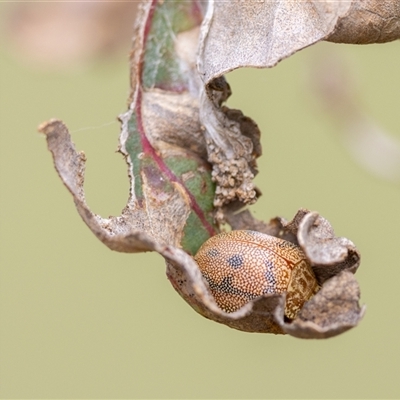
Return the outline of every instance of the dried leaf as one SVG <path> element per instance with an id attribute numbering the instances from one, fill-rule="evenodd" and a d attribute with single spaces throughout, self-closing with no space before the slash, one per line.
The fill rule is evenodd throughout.
<path id="1" fill-rule="evenodd" d="M 66 127 L 61 121 L 56 120 L 52 120 L 43 124 L 39 127 L 39 131 L 46 135 L 48 147 L 52 154 L 55 167 L 60 177 L 64 184 L 73 196 L 76 207 L 80 215 L 84 221 L 96 236 L 106 245 L 113 250 L 124 252 L 137 252 L 154 250 L 155 242 L 144 228 L 146 227 L 146 219 L 139 210 L 131 210 L 127 207 L 123 212 L 121 216 L 107 219 L 101 217 L 91 212 L 86 203 L 83 189 L 84 179 L 85 163 L 86 159 L 84 153 L 77 152 Z"/>
<path id="2" fill-rule="evenodd" d="M 199 79 L 195 72 L 195 55 L 198 33 L 198 26 L 201 22 L 201 9 L 188 2 L 181 2 L 180 5 L 168 3 L 155 7 L 149 2 L 141 9 L 142 17 L 136 31 L 137 35 L 135 49 L 132 58 L 136 62 L 132 77 L 133 93 L 129 111 L 120 117 L 122 124 L 120 139 L 120 152 L 125 156 L 129 166 L 131 182 L 130 198 L 121 216 L 107 219 L 92 215 L 84 202 L 83 183 L 84 156 L 77 154 L 65 126 L 59 121 L 50 121 L 39 129 L 47 135 L 50 149 L 53 153 L 57 170 L 73 195 L 81 216 L 98 237 L 111 248 L 129 252 L 148 250 L 148 242 L 143 246 L 135 241 L 125 241 L 124 236 L 132 237 L 144 233 L 149 241 L 181 247 L 193 255 L 204 241 L 219 230 L 213 219 L 213 200 L 215 188 L 211 178 L 211 169 L 206 160 L 206 149 L 199 117 L 198 103 Z M 75 158 L 80 171 L 73 170 L 68 160 Z M 160 61 L 160 52 L 165 56 Z M 70 182 L 75 182 L 72 188 Z"/>
<path id="3" fill-rule="evenodd" d="M 350 8 L 345 16 L 339 20 L 335 30 L 332 34 L 324 40 L 340 43 L 365 44 L 389 42 L 400 38 L 400 2 L 397 0 L 352 0 Z"/>
<path id="4" fill-rule="evenodd" d="M 328 222 L 317 214 L 301 209 L 295 216 L 292 221 L 288 222 L 276 217 L 268 225 L 256 220 L 246 211 L 239 214 L 234 217 L 236 229 L 240 224 L 240 229 L 253 229 L 257 227 L 259 231 L 283 238 L 301 246 L 312 266 L 318 280 L 322 285 L 320 291 L 309 301 L 305 305 L 296 318 L 288 323 L 284 317 L 285 294 L 266 295 L 249 303 L 241 309 L 231 314 L 227 314 L 215 307 L 210 295 L 204 292 L 201 276 L 193 280 L 193 273 L 189 273 L 185 266 L 170 263 L 166 272 L 177 291 L 184 294 L 185 300 L 197 311 L 205 317 L 243 331 L 281 334 L 286 333 L 301 338 L 327 338 L 343 332 L 357 325 L 363 316 L 366 309 L 359 306 L 359 300 L 360 296 L 358 284 L 353 275 L 359 264 L 360 256 L 353 243 L 346 239 L 334 237 L 332 228 Z M 329 250 L 329 255 L 321 258 L 314 254 L 316 243 L 323 243 Z"/>
<path id="5" fill-rule="evenodd" d="M 199 61 L 202 78 L 206 84 L 232 70 L 241 67 L 272 67 L 285 58 L 300 50 L 321 40 L 327 40 L 342 43 L 382 43 L 400 38 L 400 3 L 396 0 L 340 0 L 336 1 L 318 0 L 269 1 L 265 2 L 235 0 L 228 2 L 211 1 L 203 25 Z M 221 38 L 230 38 L 222 41 Z"/>
<path id="6" fill-rule="evenodd" d="M 335 237 L 332 227 L 327 220 L 321 217 L 316 213 L 309 213 L 304 216 L 299 225 L 297 236 L 299 244 L 303 249 L 311 263 L 321 285 L 328 279 L 338 274 L 343 270 L 348 270 L 355 274 L 360 262 L 360 256 L 356 248 L 352 242 L 345 238 Z"/>
<path id="7" fill-rule="evenodd" d="M 351 3 L 347 1 L 272 1 L 262 2 L 233 0 L 229 2 L 212 1 L 202 27 L 202 46 L 200 50 L 200 68 L 204 82 L 208 83 L 213 79 L 239 67 L 272 67 L 283 59 L 300 50 L 322 39 L 333 32 L 339 18 L 345 15 L 349 9 Z M 221 38 L 230 38 L 222 41 Z"/>
<path id="8" fill-rule="evenodd" d="M 149 1 L 142 4 L 132 55 L 131 88 L 129 111 L 121 116 L 120 151 L 127 159 L 131 182 L 130 198 L 121 216 L 105 219 L 92 213 L 86 204 L 83 189 L 85 156 L 76 151 L 66 127 L 61 121 L 51 120 L 38 129 L 45 134 L 58 173 L 72 195 L 80 215 L 97 237 L 113 250 L 132 252 L 152 250 L 163 255 L 167 263 L 167 276 L 178 293 L 201 315 L 233 328 L 250 332 L 288 333 L 296 337 L 318 338 L 334 336 L 358 324 L 365 310 L 359 307 L 359 289 L 353 275 L 359 264 L 360 256 L 354 244 L 347 239 L 335 237 L 330 224 L 316 213 L 301 208 L 292 221 L 276 218 L 267 223 L 254 219 L 248 211 L 239 212 L 243 204 L 254 202 L 259 193 L 251 180 L 257 172 L 256 159 L 261 153 L 260 133 L 256 124 L 237 110 L 230 110 L 222 104 L 231 94 L 228 83 L 220 74 L 247 63 L 249 56 L 258 62 L 257 66 L 272 66 L 284 57 L 331 34 L 340 18 L 349 10 L 349 2 L 274 2 L 260 3 L 234 1 L 226 3 L 210 2 L 204 19 L 203 3 L 182 1 L 172 2 Z M 232 313 L 227 313 L 218 308 L 192 256 L 207 238 L 218 232 L 219 226 L 214 217 L 219 221 L 227 220 L 234 229 L 255 229 L 290 241 L 301 246 L 322 288 L 303 308 L 295 319 L 291 321 L 284 318 L 285 294 L 266 294 Z M 227 32 L 231 40 L 221 41 Z M 196 60 L 202 74 L 196 70 Z"/>
<path id="9" fill-rule="evenodd" d="M 350 272 L 343 271 L 326 282 L 316 296 L 306 303 L 295 320 L 291 323 L 285 323 L 282 319 L 280 313 L 276 314 L 276 318 L 280 320 L 284 332 L 299 338 L 327 338 L 335 336 L 348 330 L 357 325 L 365 312 L 365 306 L 360 309 L 359 302 L 360 294 L 358 284 L 353 274 Z"/>

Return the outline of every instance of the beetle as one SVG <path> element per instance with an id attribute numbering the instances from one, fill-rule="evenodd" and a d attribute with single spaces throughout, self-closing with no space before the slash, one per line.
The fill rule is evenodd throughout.
<path id="1" fill-rule="evenodd" d="M 286 293 L 285 316 L 291 319 L 295 317 L 306 301 L 310 299 L 318 290 L 319 286 L 311 266 L 300 247 L 288 241 L 255 231 L 247 230 L 235 230 L 228 232 L 220 233 L 208 239 L 200 248 L 194 258 L 198 265 L 204 278 L 208 283 L 211 292 L 218 306 L 224 311 L 229 313 L 237 310 L 250 301 L 266 294 Z"/>

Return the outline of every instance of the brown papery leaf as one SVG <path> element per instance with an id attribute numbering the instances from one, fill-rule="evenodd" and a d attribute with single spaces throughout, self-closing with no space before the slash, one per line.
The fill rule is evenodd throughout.
<path id="1" fill-rule="evenodd" d="M 195 64 L 196 47 L 198 42 L 198 27 L 202 20 L 202 9 L 189 3 L 168 3 L 146 2 L 140 10 L 132 56 L 132 92 L 128 111 L 119 117 L 122 123 L 119 147 L 127 162 L 131 184 L 128 202 L 120 216 L 103 218 L 92 213 L 85 203 L 83 185 L 84 155 L 77 152 L 66 127 L 61 121 L 53 120 L 42 125 L 39 130 L 46 134 L 49 148 L 53 155 L 57 172 L 73 196 L 80 215 L 97 237 L 113 250 L 132 252 L 154 249 L 154 243 L 181 247 L 189 253 L 194 254 L 203 242 L 219 230 L 213 218 L 213 200 L 215 188 L 211 178 L 211 169 L 206 159 L 206 149 L 199 117 L 197 93 L 201 82 L 196 73 Z"/>
<path id="2" fill-rule="evenodd" d="M 244 135 L 237 120 L 232 120 L 221 104 L 230 95 L 230 89 L 222 75 L 236 68 L 243 67 L 271 67 L 295 52 L 324 38 L 333 31 L 339 18 L 345 15 L 349 8 L 349 2 L 294 1 L 260 2 L 235 0 L 227 2 L 210 1 L 201 29 L 198 64 L 200 75 L 206 87 L 201 96 L 200 113 L 201 122 L 206 129 L 205 134 L 208 148 L 209 160 L 213 167 L 213 178 L 217 184 L 214 205 L 219 208 L 231 202 L 238 201 L 245 204 L 251 204 L 256 201 L 257 191 L 252 181 L 256 173 L 255 160 L 259 155 L 258 146 L 258 129 L 255 125 L 248 135 Z M 219 212 L 216 219 L 223 221 L 223 216 Z"/>
<path id="3" fill-rule="evenodd" d="M 257 170 L 256 159 L 261 155 L 260 132 L 256 124 L 238 110 L 232 110 L 223 105 L 232 92 L 222 73 L 244 66 L 271 67 L 295 52 L 333 34 L 339 22 L 349 15 L 352 3 L 348 1 L 233 1 L 229 2 L 167 1 L 144 1 L 140 9 L 131 58 L 131 92 L 128 111 L 120 117 L 122 124 L 119 149 L 128 163 L 131 186 L 127 205 L 119 217 L 103 218 L 93 213 L 86 204 L 83 189 L 85 155 L 77 152 L 66 127 L 61 121 L 51 120 L 38 128 L 45 134 L 59 176 L 72 195 L 79 214 L 96 236 L 111 249 L 124 252 L 156 251 L 166 259 L 167 275 L 173 286 L 188 304 L 204 317 L 242 331 L 293 335 L 302 338 L 327 338 L 338 334 L 358 324 L 365 310 L 359 304 L 359 287 L 353 275 L 361 262 L 359 252 L 350 240 L 336 237 L 329 222 L 316 212 L 300 209 L 290 222 L 278 217 L 267 223 L 257 220 L 247 211 L 241 211 L 243 205 L 255 202 L 259 192 L 252 183 Z M 301 247 L 302 263 L 310 266 L 309 275 L 315 275 L 312 297 L 298 313 L 285 317 L 286 291 L 275 295 L 263 290 L 261 298 L 250 292 L 251 300 L 241 308 L 231 313 L 224 312 L 218 307 L 198 266 L 192 257 L 207 239 L 219 232 L 219 224 L 225 221 L 234 229 L 256 230 L 291 242 Z M 293 268 L 294 262 L 285 258 L 285 244 L 278 255 Z M 293 282 L 306 287 L 299 274 Z M 230 290 L 241 290 L 231 285 Z"/>
<path id="4" fill-rule="evenodd" d="M 297 51 L 321 40 L 333 32 L 339 19 L 347 14 L 352 3 L 348 1 L 305 1 L 301 0 L 293 1 L 268 1 L 264 2 L 235 0 L 227 2 L 217 1 L 211 2 L 202 27 L 202 45 L 200 49 L 200 68 L 204 82 L 208 83 L 214 78 L 240 67 L 271 67 Z"/>
<path id="5" fill-rule="evenodd" d="M 347 14 L 339 20 L 335 31 L 324 40 L 339 43 L 360 44 L 383 43 L 392 41 L 400 38 L 400 0 L 353 0 Z"/>
<path id="6" fill-rule="evenodd" d="M 333 230 L 328 221 L 316 213 L 301 208 L 290 223 L 281 218 L 272 219 L 269 223 L 264 223 L 255 219 L 247 210 L 235 215 L 227 213 L 227 219 L 234 229 L 256 229 L 261 232 L 287 240 L 295 244 L 300 245 L 313 269 L 317 279 L 321 284 L 321 288 L 317 294 L 307 302 L 294 320 L 288 321 L 284 318 L 285 294 L 267 294 L 247 304 L 241 309 L 231 314 L 227 314 L 218 309 L 210 310 L 210 298 L 203 292 L 192 290 L 186 293 L 186 299 L 199 313 L 208 318 L 242 331 L 281 334 L 285 333 L 301 338 L 328 338 L 342 333 L 358 324 L 365 312 L 365 308 L 359 305 L 360 293 L 358 284 L 353 275 L 360 263 L 360 255 L 353 243 L 349 239 L 335 237 Z M 170 277 L 174 275 L 173 281 L 187 282 L 187 276 L 184 267 L 170 264 L 167 270 Z M 322 247 L 327 254 L 320 255 L 317 247 Z M 200 281 L 194 287 L 200 287 Z"/>
<path id="7" fill-rule="evenodd" d="M 257 142 L 258 130 L 255 126 L 249 135 L 245 135 L 241 130 L 237 121 L 233 121 L 222 105 L 230 93 L 230 88 L 222 75 L 239 67 L 255 67 L 259 68 L 272 67 L 285 58 L 306 47 L 323 40 L 345 43 L 380 43 L 400 38 L 400 2 L 396 0 L 331 0 L 254 1 L 233 0 L 229 2 L 209 1 L 207 11 L 201 29 L 198 63 L 199 71 L 205 87 L 200 98 L 200 119 L 205 128 L 209 162 L 213 165 L 213 178 L 217 184 L 214 205 L 218 208 L 235 201 L 247 204 L 255 203 L 258 193 L 253 184 L 253 179 L 256 173 L 255 160 L 259 155 Z M 216 215 L 219 221 L 224 221 L 223 213 L 219 211 Z"/>
<path id="8" fill-rule="evenodd" d="M 356 326 L 365 313 L 365 306 L 360 308 L 359 303 L 360 293 L 358 284 L 353 274 L 350 272 L 343 271 L 326 282 L 316 296 L 308 301 L 299 313 L 296 319 L 290 323 L 285 323 L 279 314 L 276 314 L 276 318 L 281 324 L 284 332 L 299 338 L 327 338 L 335 336 L 348 330 Z"/>

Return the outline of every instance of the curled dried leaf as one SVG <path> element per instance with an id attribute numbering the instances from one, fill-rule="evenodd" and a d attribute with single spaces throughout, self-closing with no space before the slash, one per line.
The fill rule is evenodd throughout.
<path id="1" fill-rule="evenodd" d="M 250 302 L 234 313 L 225 313 L 216 306 L 209 292 L 204 290 L 205 283 L 200 275 L 194 279 L 185 266 L 169 263 L 167 273 L 175 288 L 194 309 L 205 317 L 242 331 L 281 334 L 286 333 L 299 338 L 328 338 L 341 333 L 357 325 L 363 316 L 366 309 L 359 305 L 360 292 L 358 284 L 353 275 L 359 264 L 359 254 L 352 242 L 343 238 L 335 238 L 332 228 L 328 222 L 316 213 L 301 209 L 295 216 L 289 223 L 277 217 L 268 224 L 256 220 L 246 211 L 228 219 L 233 225 L 242 229 L 252 229 L 257 228 L 265 233 L 291 241 L 295 243 L 304 242 L 301 246 L 307 257 L 321 286 L 319 292 L 306 303 L 294 320 L 288 321 L 284 316 L 286 294 L 268 294 Z M 317 243 L 325 243 L 329 250 L 329 255 L 321 259 L 313 253 Z"/>
<path id="2" fill-rule="evenodd" d="M 230 89 L 228 84 L 222 76 L 212 81 L 206 86 L 206 90 L 202 92 L 200 106 L 200 118 L 204 127 L 208 153 L 208 160 L 213 167 L 212 177 L 216 185 L 214 204 L 218 211 L 225 205 L 237 201 L 243 204 L 251 204 L 255 202 L 257 197 L 257 190 L 254 185 L 253 179 L 257 172 L 256 163 L 256 158 L 261 155 L 260 132 L 257 125 L 249 118 L 244 116 L 239 110 L 233 110 L 221 104 L 230 96 Z M 223 222 L 223 213 L 217 215 L 217 219 Z"/>
<path id="3" fill-rule="evenodd" d="M 316 213 L 309 213 L 304 216 L 299 225 L 297 236 L 299 244 L 302 247 L 311 263 L 321 285 L 328 279 L 344 270 L 348 270 L 355 274 L 360 262 L 360 255 L 354 244 L 350 240 L 340 237 L 335 237 L 332 227 L 327 220 L 321 217 Z"/>
<path id="4" fill-rule="evenodd" d="M 397 0 L 361 0 L 355 1 L 353 0 L 347 14 L 339 20 L 333 33 L 328 36 L 325 40 L 338 43 L 365 44 L 389 42 L 400 38 L 400 2 Z"/>
<path id="5" fill-rule="evenodd" d="M 227 2 L 211 1 L 208 8 L 202 27 L 202 34 L 200 52 L 200 72 L 205 83 L 209 83 L 214 79 L 236 68 L 243 67 L 272 67 L 283 59 L 304 48 L 321 40 L 333 32 L 339 19 L 346 15 L 352 3 L 348 1 L 324 1 L 316 0 L 304 1 L 300 0 L 288 1 L 245 2 L 238 0 Z M 222 41 L 221 38 L 230 38 Z"/>
<path id="6" fill-rule="evenodd" d="M 84 182 L 85 163 L 86 159 L 84 153 L 77 152 L 66 127 L 60 120 L 51 120 L 39 126 L 38 130 L 46 135 L 48 147 L 52 154 L 55 167 L 61 179 L 73 197 L 78 212 L 84 221 L 94 234 L 105 244 L 111 249 L 122 252 L 139 252 L 153 250 L 156 242 L 147 231 L 148 221 L 145 215 L 140 210 L 127 206 L 120 217 L 103 218 L 93 213 L 86 204 L 83 186 Z"/>
<path id="7" fill-rule="evenodd" d="M 343 271 L 328 280 L 322 287 L 315 297 L 308 301 L 299 313 L 296 319 L 291 323 L 285 323 L 281 318 L 280 314 L 276 313 L 276 318 L 281 321 L 281 325 L 284 332 L 299 338 L 327 338 L 335 336 L 344 332 L 356 326 L 365 313 L 365 306 L 360 308 L 359 303 L 360 293 L 358 284 L 353 274 L 347 271 Z"/>
<path id="8" fill-rule="evenodd" d="M 167 275 L 175 289 L 195 310 L 205 317 L 239 330 L 251 332 L 286 333 L 299 337 L 319 338 L 333 336 L 357 325 L 365 310 L 358 306 L 359 296 L 358 284 L 352 276 L 359 264 L 359 254 L 352 242 L 343 238 L 336 238 L 329 223 L 317 214 L 301 209 L 290 222 L 275 217 L 268 225 L 256 220 L 247 211 L 229 218 L 234 227 L 245 229 L 256 229 L 299 244 L 306 255 L 322 288 L 312 299 L 308 301 L 295 319 L 289 323 L 284 318 L 285 294 L 269 294 L 250 302 L 236 312 L 226 313 L 217 306 L 199 269 L 193 258 L 181 249 L 149 234 L 143 227 L 149 223 L 143 210 L 128 206 L 119 217 L 104 219 L 92 213 L 86 204 L 83 189 L 85 156 L 76 151 L 65 125 L 59 121 L 54 120 L 44 124 L 38 129 L 46 135 L 49 148 L 53 155 L 56 170 L 73 197 L 78 211 L 84 221 L 97 237 L 111 249 L 124 252 L 156 251 L 165 257 L 167 264 Z M 165 220 L 157 220 L 163 226 L 169 226 Z M 175 217 L 178 211 L 170 210 Z"/>
<path id="9" fill-rule="evenodd" d="M 222 105 L 231 92 L 221 73 L 234 68 L 229 51 L 224 64 L 218 56 L 215 63 L 210 62 L 210 50 L 216 55 L 225 54 L 215 48 L 223 21 L 235 35 L 238 26 L 221 17 L 222 5 L 211 1 L 201 31 L 199 63 L 201 80 L 195 69 L 196 51 L 204 11 L 202 2 L 158 2 L 154 0 L 143 4 L 132 55 L 132 93 L 128 112 L 121 116 L 120 150 L 128 163 L 131 186 L 128 204 L 118 217 L 103 218 L 91 212 L 86 203 L 83 189 L 85 156 L 77 152 L 66 127 L 61 121 L 52 120 L 39 126 L 39 130 L 45 134 L 58 174 L 72 195 L 79 214 L 96 236 L 111 249 L 124 252 L 156 251 L 166 259 L 167 275 L 173 286 L 186 302 L 204 317 L 242 331 L 281 334 L 287 333 L 296 337 L 318 338 L 334 336 L 358 324 L 364 311 L 359 305 L 359 289 L 353 275 L 359 264 L 360 256 L 354 244 L 347 239 L 335 237 L 330 223 L 316 213 L 301 209 L 290 222 L 278 217 L 267 223 L 255 220 L 247 210 L 237 213 L 244 203 L 252 203 L 257 195 L 252 179 L 257 171 L 255 160 L 260 154 L 259 131 L 255 123 L 236 110 L 230 110 Z M 234 229 L 257 230 L 299 245 L 312 268 L 321 288 L 291 321 L 285 315 L 286 293 L 269 293 L 250 301 L 237 311 L 226 313 L 218 307 L 200 270 L 193 257 L 202 243 L 220 230 L 213 214 L 216 210 L 218 220 L 226 219 Z M 310 44 L 332 32 L 338 20 L 348 9 L 348 2 L 280 2 L 250 3 L 234 1 L 223 5 L 232 11 L 230 18 L 238 18 L 249 31 L 244 31 L 243 38 L 256 34 L 256 42 L 267 32 L 269 36 L 264 45 L 269 51 L 262 61 L 270 66 L 302 47 Z M 268 29 L 257 32 L 254 27 L 260 16 L 276 23 L 282 31 L 269 33 Z M 239 47 L 239 64 L 250 54 L 245 40 Z M 286 32 L 287 20 L 296 25 Z M 231 40 L 226 47 L 232 49 Z"/>

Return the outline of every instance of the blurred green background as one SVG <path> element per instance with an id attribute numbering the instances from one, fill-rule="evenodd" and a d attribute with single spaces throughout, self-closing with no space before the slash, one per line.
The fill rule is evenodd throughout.
<path id="1" fill-rule="evenodd" d="M 322 43 L 298 53 L 270 70 L 239 70 L 227 76 L 234 93 L 229 105 L 240 109 L 256 120 L 262 131 L 263 155 L 259 162 L 260 173 L 256 180 L 264 195 L 252 209 L 258 218 L 268 220 L 277 215 L 291 218 L 300 207 L 317 210 L 332 223 L 337 235 L 349 237 L 361 249 L 362 263 L 357 275 L 367 313 L 357 328 L 329 340 L 302 340 L 291 337 L 243 333 L 204 319 L 193 311 L 176 293 L 166 278 L 163 259 L 155 254 L 128 255 L 112 252 L 97 240 L 79 218 L 70 196 L 56 174 L 44 138 L 36 132 L 36 125 L 52 117 L 60 118 L 68 125 L 78 149 L 84 150 L 88 159 L 85 185 L 89 206 L 102 216 L 119 215 L 128 197 L 127 167 L 121 155 L 115 153 L 119 131 L 116 116 L 125 111 L 129 88 L 128 62 L 125 55 L 58 72 L 38 68 L 15 57 L 9 47 L 0 52 L 1 173 L 0 242 L 1 251 L 0 334 L 0 397 L 8 398 L 395 398 L 400 396 L 399 248 L 400 204 L 399 184 L 376 178 L 359 166 L 344 147 L 339 135 L 340 124 L 325 113 L 312 91 L 313 65 L 332 51 L 346 61 L 351 77 L 356 79 L 362 108 L 394 137 L 400 140 L 399 102 L 400 84 L 400 42 L 362 47 Z"/>

